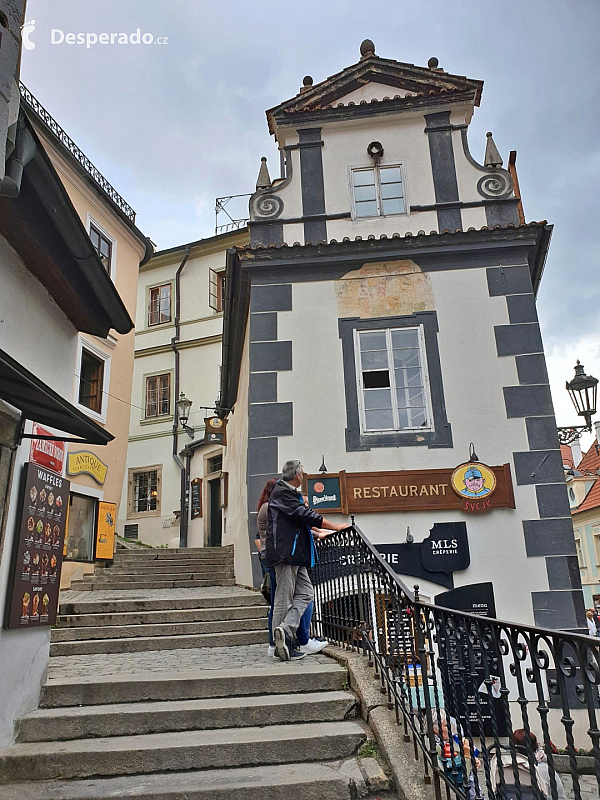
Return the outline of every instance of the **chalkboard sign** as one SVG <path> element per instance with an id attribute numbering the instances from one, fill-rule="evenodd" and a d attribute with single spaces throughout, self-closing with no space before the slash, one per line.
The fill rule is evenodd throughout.
<path id="1" fill-rule="evenodd" d="M 302 489 L 303 493 L 307 495 L 309 506 L 319 513 L 347 513 L 345 493 L 345 472 L 337 474 L 330 474 L 324 473 L 313 475 L 307 475 Z"/>
<path id="2" fill-rule="evenodd" d="M 202 479 L 196 478 L 191 481 L 191 518 L 194 519 L 202 516 Z"/>

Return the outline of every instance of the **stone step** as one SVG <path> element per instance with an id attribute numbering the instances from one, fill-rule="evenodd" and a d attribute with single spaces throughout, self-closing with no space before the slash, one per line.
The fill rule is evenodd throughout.
<path id="1" fill-rule="evenodd" d="M 261 623 L 261 629 L 248 631 L 168 636 L 170 635 L 131 638 L 93 639 L 78 641 L 50 642 L 50 656 L 61 656 L 133 652 L 182 649 L 205 647 L 239 647 L 254 644 L 268 644 L 268 632 L 263 620 Z"/>
<path id="2" fill-rule="evenodd" d="M 95 574 L 91 579 L 94 583 L 137 582 L 144 579 L 160 581 L 192 580 L 227 579 L 233 577 L 233 572 L 231 569 L 221 570 L 202 569 L 193 572 L 184 570 L 167 573 L 154 573 L 149 570 L 145 570 L 140 569 L 139 572 L 114 572 L 111 570 L 103 570 Z"/>
<path id="3" fill-rule="evenodd" d="M 116 555 L 119 559 L 129 557 L 139 559 L 173 558 L 175 556 L 191 557 L 210 556 L 219 555 L 225 557 L 233 557 L 233 546 L 215 547 L 187 548 L 149 548 L 141 550 L 118 551 Z"/>
<path id="4" fill-rule="evenodd" d="M 167 672 L 148 672 L 95 677 L 92 669 L 86 679 L 78 678 L 50 679 L 42 688 L 40 707 L 51 708 L 144 702 L 250 696 L 263 694 L 266 686 L 271 694 L 283 694 L 303 692 L 321 692 L 341 690 L 347 681 L 347 671 L 337 664 L 310 663 L 308 658 L 298 663 L 274 663 L 258 668 L 251 665 L 242 669 L 200 670 L 179 673 Z"/>
<path id="5" fill-rule="evenodd" d="M 233 569 L 233 561 L 229 562 L 220 561 L 218 562 L 212 562 L 192 560 L 185 562 L 157 561 L 153 561 L 146 564 L 128 563 L 115 563 L 114 565 L 104 568 L 97 568 L 95 574 L 99 575 L 106 574 L 130 574 L 136 572 L 147 572 L 152 574 L 159 573 L 179 572 L 218 571 L 228 571 Z"/>
<path id="6" fill-rule="evenodd" d="M 268 607 L 264 604 L 259 605 L 255 604 L 247 606 L 197 609 L 132 612 L 100 613 L 75 614 L 58 616 L 56 622 L 57 629 L 104 626 L 103 627 L 186 623 L 191 622 L 206 622 L 226 620 L 236 620 L 266 618 L 268 614 Z"/>
<path id="7" fill-rule="evenodd" d="M 225 632 L 265 630 L 266 624 L 265 614 L 261 617 L 238 620 L 223 620 L 203 622 L 164 623 L 156 624 L 133 624 L 117 626 L 109 626 L 57 628 L 51 631 L 51 643 L 72 641 L 165 636 L 173 636 L 203 634 L 209 634 Z"/>
<path id="8" fill-rule="evenodd" d="M 366 738 L 364 729 L 355 721 L 336 721 L 298 724 L 204 730 L 162 733 L 146 735 L 106 737 L 63 741 L 58 748 L 54 742 L 40 742 L 16 744 L 0 753 L 0 780 L 5 782 L 30 779 L 33 774 L 38 780 L 83 778 L 193 769 L 221 768 L 233 764 L 240 766 L 262 764 L 280 764 L 301 761 L 344 759 L 351 756 Z"/>
<path id="9" fill-rule="evenodd" d="M 235 585 L 235 579 L 187 580 L 174 580 L 169 581 L 161 580 L 154 580 L 130 582 L 123 582 L 116 579 L 111 582 L 99 582 L 92 578 L 91 580 L 72 581 L 70 588 L 75 591 L 100 591 L 108 589 L 120 590 L 135 589 L 158 589 L 191 588 L 207 586 L 231 586 Z"/>
<path id="10" fill-rule="evenodd" d="M 349 800 L 356 795 L 349 784 L 349 779 L 331 766 L 318 763 L 295 763 L 281 765 L 198 771 L 190 770 L 184 772 L 126 776 L 91 780 L 28 782 L 2 785 L 2 800 L 101 800 L 112 798 L 129 798 L 133 800 L 248 800 L 307 800 Z"/>
<path id="11" fill-rule="evenodd" d="M 122 598 L 95 600 L 86 599 L 62 602 L 59 608 L 60 614 L 127 613 L 133 612 L 166 611 L 172 611 L 175 605 L 177 610 L 198 609 L 239 608 L 253 605 L 265 607 L 265 600 L 259 592 L 239 591 L 234 593 L 221 595 L 216 593 L 210 596 L 201 595 L 192 597 L 167 596 L 154 598 L 146 597 L 129 597 L 130 593 Z"/>
<path id="12" fill-rule="evenodd" d="M 356 703 L 355 695 L 342 691 L 331 691 L 305 694 L 263 695 L 248 697 L 232 697 L 145 703 L 132 703 L 52 709 L 39 709 L 28 714 L 20 720 L 18 742 L 55 741 L 94 737 L 127 736 L 189 730 L 202 730 L 249 726 L 263 726 L 280 724 L 334 721 L 343 720 L 353 713 Z"/>

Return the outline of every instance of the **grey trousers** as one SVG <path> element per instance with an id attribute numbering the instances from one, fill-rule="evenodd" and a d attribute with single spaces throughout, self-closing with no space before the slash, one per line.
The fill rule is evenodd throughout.
<path id="1" fill-rule="evenodd" d="M 292 637 L 296 634 L 296 630 L 304 612 L 314 597 L 314 590 L 306 568 L 285 564 L 275 565 L 276 585 L 272 626 L 273 630 L 280 625 Z"/>

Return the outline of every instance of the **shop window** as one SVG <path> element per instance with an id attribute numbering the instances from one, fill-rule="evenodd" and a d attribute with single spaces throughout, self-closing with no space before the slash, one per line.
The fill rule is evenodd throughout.
<path id="1" fill-rule="evenodd" d="M 149 376 L 146 379 L 145 404 L 145 414 L 146 418 L 169 415 L 171 414 L 171 396 L 170 373 L 166 373 L 161 375 Z"/>
<path id="2" fill-rule="evenodd" d="M 396 215 L 405 213 L 404 185 L 402 165 L 376 166 L 369 168 L 360 168 L 352 169 L 353 215 L 356 218 Z"/>
<path id="3" fill-rule="evenodd" d="M 89 234 L 92 244 L 108 274 L 111 275 L 112 269 L 113 242 L 91 222 L 90 227 Z"/>
<path id="4" fill-rule="evenodd" d="M 225 271 L 216 271 L 211 269 L 209 272 L 209 307 L 218 312 L 223 311 L 225 294 Z"/>
<path id="5" fill-rule="evenodd" d="M 435 312 L 421 312 L 412 315 L 365 320 L 356 318 L 339 320 L 339 327 L 342 343 L 347 416 L 346 451 L 366 450 L 376 447 L 420 446 L 437 447 L 452 447 L 451 428 L 447 421 L 437 340 L 437 317 Z"/>
<path id="6" fill-rule="evenodd" d="M 128 518 L 132 518 L 144 516 L 160 516 L 161 466 L 157 465 L 149 467 L 129 469 L 128 484 Z"/>
<path id="7" fill-rule="evenodd" d="M 159 286 L 150 288 L 149 291 L 148 316 L 148 326 L 153 326 L 171 322 L 171 283 L 167 283 Z"/>
<path id="8" fill-rule="evenodd" d="M 69 512 L 68 525 L 66 533 L 66 554 L 65 558 L 69 560 L 91 562 L 94 556 L 94 536 L 96 521 L 97 500 L 92 497 L 71 493 L 69 499 Z"/>
<path id="9" fill-rule="evenodd" d="M 104 360 L 96 356 L 84 347 L 81 354 L 81 362 L 79 376 L 79 404 L 98 414 L 102 414 L 103 400 Z"/>

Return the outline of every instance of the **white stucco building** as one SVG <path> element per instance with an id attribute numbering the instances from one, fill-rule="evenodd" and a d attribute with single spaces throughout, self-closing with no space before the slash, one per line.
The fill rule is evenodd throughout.
<path id="1" fill-rule="evenodd" d="M 451 588 L 492 586 L 497 616 L 550 627 L 581 628 L 584 604 L 577 575 L 575 547 L 535 301 L 552 230 L 545 222 L 526 223 L 518 192 L 514 153 L 506 170 L 489 134 L 482 165 L 469 151 L 468 126 L 481 97 L 483 82 L 444 72 L 433 58 L 425 68 L 378 57 L 367 39 L 356 64 L 317 84 L 308 76 L 298 94 L 267 112 L 268 126 L 285 158 L 284 176 L 271 182 L 264 159 L 250 207 L 250 245 L 228 251 L 221 393 L 222 416 L 229 418 L 224 468 L 229 474 L 229 503 L 224 513 L 227 529 L 236 531 L 236 577 L 242 583 L 252 582 L 252 558 L 241 559 L 255 535 L 255 508 L 262 486 L 290 458 L 300 458 L 307 472 L 316 473 L 324 457 L 329 473 L 377 474 L 384 485 L 469 462 L 472 444 L 481 463 L 497 467 L 509 499 L 485 513 L 470 513 L 432 497 L 404 511 L 401 499 L 381 503 L 382 489 L 352 496 L 357 523 L 375 545 L 404 545 L 407 525 L 419 546 L 436 523 L 466 523 L 470 563 L 443 586 L 422 572 L 398 573 L 432 597 Z"/>

